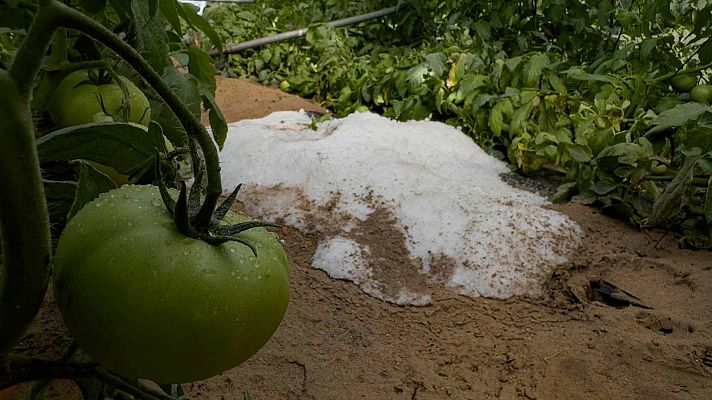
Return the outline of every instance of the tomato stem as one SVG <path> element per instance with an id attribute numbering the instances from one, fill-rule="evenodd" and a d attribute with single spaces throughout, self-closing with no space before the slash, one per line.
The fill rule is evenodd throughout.
<path id="1" fill-rule="evenodd" d="M 57 27 L 50 12 L 40 7 L 26 37 L 7 71 L 0 71 L 0 92 L 3 96 L 4 105 L 0 110 L 0 167 L 4 178 L 0 180 L 0 192 L 3 198 L 0 204 L 0 236 L 2 240 L 2 264 L 0 268 L 0 369 L 13 345 L 20 339 L 37 313 L 45 295 L 49 278 L 51 258 L 51 238 L 48 212 L 34 138 L 34 126 L 31 119 L 30 102 L 34 82 Z"/>
<path id="2" fill-rule="evenodd" d="M 163 81 L 162 77 L 147 63 L 137 51 L 102 25 L 85 15 L 55 0 L 50 0 L 49 3 L 55 11 L 56 21 L 59 26 L 77 30 L 100 42 L 115 52 L 133 67 L 136 71 L 158 94 L 176 115 L 190 137 L 197 141 L 205 159 L 207 174 L 206 196 L 196 219 L 195 227 L 203 231 L 208 228 L 214 210 L 222 192 L 220 173 L 220 167 L 217 148 L 210 135 L 202 124 Z"/>

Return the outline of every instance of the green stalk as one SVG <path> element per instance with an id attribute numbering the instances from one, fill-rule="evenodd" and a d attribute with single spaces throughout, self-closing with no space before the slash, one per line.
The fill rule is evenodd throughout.
<path id="1" fill-rule="evenodd" d="M 41 66 L 42 59 L 47 51 L 56 27 L 52 22 L 52 16 L 40 9 L 23 43 L 17 53 L 8 71 L 0 71 L 0 92 L 3 96 L 3 105 L 0 111 L 0 169 L 4 179 L 0 179 L 0 236 L 2 240 L 2 264 L 0 268 L 0 369 L 10 350 L 24 333 L 37 313 L 44 298 L 49 278 L 51 258 L 51 239 L 49 219 L 38 159 L 35 149 L 34 130 L 30 110 L 30 100 L 35 78 Z"/>
<path id="2" fill-rule="evenodd" d="M 85 34 L 100 42 L 115 52 L 133 67 L 160 96 L 177 116 L 189 136 L 195 139 L 199 144 L 205 158 L 207 173 L 207 180 L 206 197 L 196 218 L 195 226 L 199 228 L 207 228 L 222 191 L 219 159 L 216 145 L 203 125 L 182 102 L 178 96 L 163 82 L 162 78 L 142 57 L 137 51 L 106 28 L 89 17 L 55 0 L 50 0 L 49 3 L 56 18 L 56 23 L 60 26 L 76 30 Z"/>
<path id="3" fill-rule="evenodd" d="M 661 82 L 671 78 L 681 72 L 683 66 L 677 70 L 660 76 L 654 79 L 653 82 Z M 712 62 L 692 68 L 684 70 L 684 74 L 698 72 L 706 69 L 712 67 Z"/>
<path id="4" fill-rule="evenodd" d="M 4 358 L 15 343 L 22 336 L 37 313 L 44 297 L 49 277 L 51 254 L 49 219 L 34 140 L 34 128 L 30 117 L 28 97 L 20 94 L 8 72 L 0 71 L 0 91 L 3 95 L 4 106 L 0 111 L 0 148 L 2 152 L 0 167 L 3 177 L 0 181 L 0 230 L 2 238 L 2 263 L 0 289 L 0 361 Z"/>

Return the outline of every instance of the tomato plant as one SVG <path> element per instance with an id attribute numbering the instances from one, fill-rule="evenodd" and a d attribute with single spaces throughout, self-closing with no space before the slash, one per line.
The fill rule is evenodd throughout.
<path id="1" fill-rule="evenodd" d="M 100 113 L 129 122 L 139 123 L 147 125 L 150 120 L 150 106 L 147 97 L 135 84 L 125 77 L 118 77 L 120 84 L 111 80 L 108 76 L 101 77 L 84 70 L 73 72 L 62 80 L 51 98 L 48 109 L 49 115 L 58 127 L 64 127 L 99 121 L 95 121 L 95 116 Z M 126 90 L 126 98 L 121 86 Z"/>
<path id="2" fill-rule="evenodd" d="M 78 1 L 40 0 L 36 2 L 2 2 L 0 26 L 0 88 L 6 106 L 0 108 L 0 188 L 4 196 L 0 208 L 0 327 L 0 390 L 22 382 L 36 381 L 32 398 L 38 398 L 55 377 L 75 380 L 85 398 L 175 399 L 184 394 L 176 382 L 201 379 L 235 366 L 256 352 L 277 328 L 286 308 L 288 291 L 287 260 L 276 237 L 260 227 L 271 225 L 229 212 L 238 190 L 218 205 L 222 191 L 217 147 L 223 144 L 227 128 L 214 99 L 215 84 L 213 63 L 205 53 L 182 43 L 186 27 L 199 30 L 220 43 L 211 26 L 188 5 L 172 0 L 152 1 Z M 76 341 L 58 361 L 19 353 L 14 349 L 43 302 L 53 261 L 59 307 L 75 339 L 97 361 L 76 358 Z M 102 164 L 142 185 L 118 189 L 110 177 L 94 167 Z M 187 156 L 195 179 L 189 192 L 177 165 Z M 201 105 L 209 111 L 213 136 L 200 122 Z M 135 378 L 153 378 L 166 385 L 150 387 Z M 7 11 L 16 18 L 11 29 L 5 29 Z M 52 254 L 57 239 L 61 243 L 54 259 Z M 188 70 L 179 72 L 175 62 Z"/>
<path id="3" fill-rule="evenodd" d="M 364 107 L 398 120 L 429 118 L 458 126 L 479 145 L 525 175 L 558 175 L 563 182 L 553 199 L 559 201 L 571 200 L 596 206 L 641 228 L 656 227 L 678 231 L 681 245 L 697 248 L 712 248 L 712 196 L 707 189 L 711 180 L 710 109 L 687 105 L 688 100 L 701 99 L 699 88 L 693 96 L 686 93 L 712 72 L 712 5 L 707 2 L 620 1 L 574 2 L 560 0 L 493 2 L 481 0 L 407 1 L 397 14 L 341 29 L 331 28 L 324 22 L 376 10 L 390 4 L 379 0 L 355 3 L 342 0 L 287 3 L 267 0 L 247 6 L 211 5 L 205 13 L 228 42 L 237 43 L 309 25 L 304 41 L 286 41 L 248 49 L 230 55 L 223 68 L 232 74 L 249 77 L 268 85 L 278 82 L 283 90 L 315 98 L 339 117 Z M 672 185 L 694 148 L 701 152 L 689 185 Z M 655 223 L 666 208 L 652 205 L 666 203 L 665 191 L 682 207 L 671 207 L 674 223 Z"/>
<path id="4" fill-rule="evenodd" d="M 166 383 L 196 381 L 210 377 L 237 365 L 251 356 L 267 341 L 279 324 L 286 310 L 288 295 L 288 266 L 286 256 L 275 236 L 261 227 L 240 234 L 256 248 L 257 256 L 245 245 L 233 241 L 216 247 L 197 239 L 187 238 L 177 230 L 156 186 L 126 186 L 103 194 L 88 204 L 68 223 L 57 246 L 53 278 L 57 303 L 73 336 L 85 351 L 104 366 L 123 375 L 144 378 Z M 248 217 L 229 212 L 224 221 L 233 224 L 251 221 Z"/>

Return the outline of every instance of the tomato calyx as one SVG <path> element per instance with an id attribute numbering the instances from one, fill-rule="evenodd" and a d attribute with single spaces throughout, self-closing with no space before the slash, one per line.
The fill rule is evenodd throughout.
<path id="1" fill-rule="evenodd" d="M 230 241 L 238 242 L 250 248 L 254 256 L 257 257 L 257 251 L 254 245 L 238 235 L 242 232 L 259 227 L 280 227 L 280 225 L 264 221 L 256 220 L 234 224 L 221 224 L 235 200 L 242 184 L 238 185 L 228 197 L 216 207 L 207 226 L 201 226 L 197 222 L 197 216 L 201 208 L 201 199 L 204 188 L 203 176 L 205 171 L 200 167 L 195 176 L 195 180 L 189 192 L 185 183 L 181 181 L 178 199 L 174 200 L 171 196 L 166 185 L 161 178 L 160 165 L 158 161 L 156 165 L 158 180 L 158 185 L 162 200 L 169 213 L 172 215 L 178 231 L 188 237 L 201 240 L 212 245 L 218 245 Z"/>

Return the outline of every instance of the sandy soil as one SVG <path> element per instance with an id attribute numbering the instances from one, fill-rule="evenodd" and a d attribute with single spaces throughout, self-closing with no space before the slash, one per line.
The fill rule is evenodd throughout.
<path id="1" fill-rule="evenodd" d="M 661 249 L 653 248 L 661 232 L 640 233 L 620 222 L 601 215 L 597 210 L 576 204 L 554 206 L 580 224 L 584 235 L 583 246 L 572 261 L 551 276 L 541 299 L 515 298 L 504 301 L 481 298 L 472 299 L 444 291 L 435 293 L 432 304 L 422 307 L 401 307 L 371 298 L 351 283 L 330 279 L 324 272 L 310 267 L 318 238 L 287 228 L 280 231 L 291 262 L 291 301 L 283 324 L 264 348 L 245 364 L 209 380 L 185 386 L 195 399 L 242 399 L 242 390 L 249 389 L 255 399 L 633 399 L 710 399 L 712 391 L 712 263 L 711 253 L 679 250 L 672 235 L 661 242 Z M 234 80 L 219 80 L 218 101 L 229 120 L 259 116 L 281 109 L 319 109 L 305 100 L 253 84 Z M 50 353 L 52 347 L 67 341 L 56 313 L 49 303 L 23 344 Z M 640 298 L 639 302 L 651 308 L 633 306 L 613 307 L 592 291 L 590 282 L 601 278 Z M 77 398 L 77 394 L 64 384 L 54 390 L 66 392 L 62 398 Z M 395 239 L 392 252 L 403 251 Z"/>

